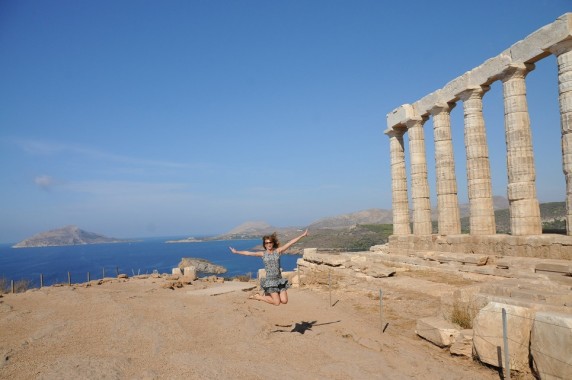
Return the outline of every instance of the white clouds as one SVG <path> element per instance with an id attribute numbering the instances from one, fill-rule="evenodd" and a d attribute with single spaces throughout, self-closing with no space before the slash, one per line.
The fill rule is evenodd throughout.
<path id="1" fill-rule="evenodd" d="M 34 179 L 34 183 L 43 190 L 48 191 L 50 191 L 52 187 L 56 184 L 56 181 L 51 177 L 47 175 L 43 175 L 39 176 Z"/>
<path id="2" fill-rule="evenodd" d="M 182 169 L 194 169 L 208 166 L 204 164 L 196 164 L 140 158 L 117 154 L 77 144 L 56 142 L 44 140 L 17 140 L 16 143 L 27 153 L 33 155 L 48 156 L 65 155 L 71 157 L 80 157 L 85 159 L 137 166 Z"/>
<path id="3" fill-rule="evenodd" d="M 79 181 L 66 184 L 63 188 L 68 191 L 73 192 L 86 194 L 97 197 L 120 197 L 143 198 L 151 199 L 184 194 L 190 194 L 189 185 L 182 183 L 160 183 L 132 181 Z"/>

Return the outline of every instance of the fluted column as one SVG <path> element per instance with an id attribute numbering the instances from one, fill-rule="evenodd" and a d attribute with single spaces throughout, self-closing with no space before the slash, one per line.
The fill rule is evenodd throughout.
<path id="1" fill-rule="evenodd" d="M 536 179 L 530 122 L 526 97 L 526 87 L 525 78 L 528 72 L 534 69 L 534 64 L 513 64 L 502 75 L 505 112 L 505 129 L 507 156 L 507 164 L 508 184 L 507 191 L 509 203 L 511 231 L 512 235 L 533 235 L 542 234 L 542 229 L 539 205 L 537 197 L 535 180 Z"/>
<path id="2" fill-rule="evenodd" d="M 475 235 L 488 235 L 496 233 L 496 228 L 493 203 L 489 157 L 485 126 L 482 109 L 482 98 L 485 92 L 489 90 L 489 86 L 480 86 L 463 92 L 459 97 L 463 100 L 465 145 L 467 165 L 467 180 L 470 211 L 470 234 Z"/>
<path id="3" fill-rule="evenodd" d="M 450 115 L 450 111 L 455 107 L 455 103 L 437 104 L 430 112 L 433 116 L 435 151 L 436 184 L 437 194 L 438 216 L 438 231 L 440 235 L 461 234 L 461 227 L 457 193 L 457 187 L 451 130 Z"/>
<path id="4" fill-rule="evenodd" d="M 423 126 L 425 119 L 419 118 L 409 120 L 405 123 L 408 129 L 407 131 L 409 139 L 411 175 L 411 186 L 413 209 L 413 233 L 416 235 L 430 235 L 432 232 L 431 215 L 429 186 L 427 176 L 426 150 L 425 147 Z"/>
<path id="5" fill-rule="evenodd" d="M 566 183 L 566 223 L 567 235 L 572 235 L 572 40 L 567 40 L 550 48 L 551 52 L 557 56 L 558 70 L 559 94 L 559 99 L 561 119 L 561 129 L 562 137 L 561 141 L 563 169 Z"/>
<path id="6" fill-rule="evenodd" d="M 406 129 L 393 129 L 387 133 L 390 139 L 391 174 L 392 178 L 392 199 L 393 221 L 393 235 L 407 235 L 411 234 L 409 215 L 409 205 L 407 187 L 407 179 L 403 135 Z"/>

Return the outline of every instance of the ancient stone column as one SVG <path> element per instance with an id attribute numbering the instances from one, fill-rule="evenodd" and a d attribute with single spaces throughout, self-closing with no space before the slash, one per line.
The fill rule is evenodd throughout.
<path id="1" fill-rule="evenodd" d="M 482 109 L 482 98 L 485 92 L 489 90 L 489 86 L 480 86 L 465 91 L 458 96 L 463 100 L 464 116 L 464 125 L 467 179 L 470 214 L 470 234 L 475 235 L 490 235 L 496 233 L 496 228 L 493 203 L 489 157 L 485 126 Z"/>
<path id="2" fill-rule="evenodd" d="M 391 174 L 392 178 L 392 199 L 393 221 L 393 235 L 407 235 L 411 234 L 409 215 L 409 206 L 407 186 L 407 179 L 403 135 L 406 128 L 397 129 L 395 128 L 386 133 L 390 139 Z"/>
<path id="3" fill-rule="evenodd" d="M 406 123 L 409 140 L 410 154 L 411 189 L 413 208 L 413 233 L 416 235 L 430 235 L 432 232 L 429 183 L 428 185 L 426 155 L 423 125 L 426 119 L 421 118 L 409 119 Z"/>
<path id="4" fill-rule="evenodd" d="M 505 116 L 505 129 L 507 156 L 507 164 L 508 184 L 507 191 L 509 203 L 511 231 L 512 235 L 533 235 L 542 234 L 542 229 L 539 205 L 536 193 L 534 159 L 530 121 L 526 97 L 526 87 L 525 78 L 526 74 L 535 68 L 533 64 L 513 64 L 504 72 L 502 77 L 504 98 Z"/>
<path id="5" fill-rule="evenodd" d="M 458 203 L 456 178 L 450 120 L 450 111 L 455 107 L 455 103 L 446 103 L 437 105 L 429 111 L 433 116 L 434 135 L 435 147 L 435 157 L 437 200 L 438 210 L 438 231 L 440 235 L 461 234 L 461 229 L 460 216 Z"/>
<path id="6" fill-rule="evenodd" d="M 561 143 L 562 151 L 563 171 L 565 176 L 566 186 L 566 223 L 567 235 L 572 235 L 572 40 L 567 40 L 552 47 L 550 51 L 557 56 L 558 70 L 559 94 L 559 99 L 561 119 L 561 128 L 562 138 Z"/>

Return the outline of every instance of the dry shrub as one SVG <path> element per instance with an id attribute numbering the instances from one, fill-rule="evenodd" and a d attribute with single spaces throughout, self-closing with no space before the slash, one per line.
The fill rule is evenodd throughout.
<path id="1" fill-rule="evenodd" d="M 472 329 L 472 324 L 474 318 L 478 312 L 478 308 L 475 307 L 471 302 L 467 303 L 463 303 L 458 300 L 453 301 L 453 308 L 451 314 L 451 321 L 459 326 L 464 329 Z"/>
<path id="2" fill-rule="evenodd" d="M 22 279 L 17 281 L 14 283 L 14 291 L 15 293 L 19 293 L 24 292 L 33 287 L 33 285 L 31 281 L 26 279 Z"/>
<path id="3" fill-rule="evenodd" d="M 380 296 L 379 292 L 371 292 L 371 291 L 367 293 L 367 297 L 372 300 L 380 300 Z"/>
<path id="4" fill-rule="evenodd" d="M 243 275 L 240 275 L 233 277 L 233 281 L 234 280 L 241 282 L 250 282 L 252 278 L 252 273 L 250 272 Z"/>
<path id="5" fill-rule="evenodd" d="M 19 293 L 24 292 L 29 289 L 33 287 L 31 280 L 22 279 L 14 282 L 14 293 Z M 8 279 L 2 277 L 0 280 L 0 293 L 11 293 L 12 289 L 11 281 L 7 280 Z"/>

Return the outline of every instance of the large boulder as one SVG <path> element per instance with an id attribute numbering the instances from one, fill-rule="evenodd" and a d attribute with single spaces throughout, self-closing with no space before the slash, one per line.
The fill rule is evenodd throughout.
<path id="1" fill-rule="evenodd" d="M 504 354 L 502 309 L 506 309 L 507 319 L 507 332 L 510 360 L 510 369 L 522 372 L 529 372 L 529 353 L 530 333 L 534 316 L 534 312 L 528 308 L 494 302 L 490 302 L 489 304 L 479 311 L 473 322 L 473 343 L 476 355 L 483 362 L 497 367 L 504 368 Z"/>
<path id="2" fill-rule="evenodd" d="M 459 328 L 451 323 L 439 317 L 428 317 L 417 320 L 416 331 L 418 335 L 440 347 L 447 347 L 453 344 L 460 333 Z"/>
<path id="3" fill-rule="evenodd" d="M 572 379 L 572 315 L 568 315 L 545 312 L 538 312 L 534 320 L 532 329 L 530 350 L 533 361 L 533 366 L 541 379 Z"/>
<path id="4" fill-rule="evenodd" d="M 209 274 L 222 274 L 227 272 L 227 269 L 222 266 L 218 265 L 212 263 L 207 260 L 198 258 L 182 258 L 181 262 L 178 264 L 178 268 L 184 270 L 185 267 L 194 267 L 197 272 Z"/>

